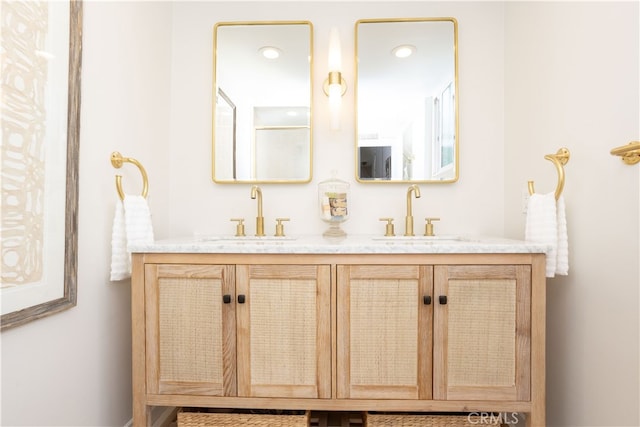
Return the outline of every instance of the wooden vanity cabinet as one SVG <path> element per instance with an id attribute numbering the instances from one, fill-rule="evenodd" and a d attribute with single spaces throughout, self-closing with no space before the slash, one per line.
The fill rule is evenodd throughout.
<path id="1" fill-rule="evenodd" d="M 436 266 L 412 265 L 338 265 L 337 270 L 338 398 L 466 400 L 530 400 L 530 309 L 531 267 L 524 265 L 440 265 Z"/>
<path id="2" fill-rule="evenodd" d="M 527 412 L 527 425 L 545 425 L 544 384 L 545 274 L 543 254 L 198 254 L 133 254 L 132 297 L 134 426 L 148 425 L 151 406 L 177 406 L 354 411 L 482 412 Z"/>
<path id="3" fill-rule="evenodd" d="M 212 265 L 177 264 L 145 264 L 145 312 L 147 359 L 147 391 L 154 394 L 179 394 L 219 396 L 329 398 L 331 373 L 330 310 L 330 266 L 300 265 Z"/>

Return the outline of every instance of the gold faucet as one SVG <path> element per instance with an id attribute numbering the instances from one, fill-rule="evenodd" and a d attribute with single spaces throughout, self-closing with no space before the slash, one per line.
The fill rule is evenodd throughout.
<path id="1" fill-rule="evenodd" d="M 254 185 L 251 189 L 251 198 L 256 199 L 257 197 L 258 211 L 256 221 L 256 236 L 265 236 L 264 229 L 264 221 L 262 203 L 262 192 L 259 187 Z"/>
<path id="2" fill-rule="evenodd" d="M 411 193 L 414 192 L 416 198 L 420 198 L 421 196 L 419 188 L 415 183 L 408 188 L 407 193 L 407 208 L 406 219 L 405 236 L 414 236 L 414 231 L 412 211 L 412 204 Z"/>

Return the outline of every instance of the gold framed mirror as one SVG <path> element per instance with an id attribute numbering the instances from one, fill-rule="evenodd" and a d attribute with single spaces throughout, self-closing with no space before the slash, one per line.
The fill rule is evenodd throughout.
<path id="1" fill-rule="evenodd" d="M 363 19 L 357 21 L 355 27 L 356 49 L 356 80 L 355 84 L 356 102 L 356 180 L 365 183 L 451 183 L 457 181 L 459 174 L 457 21 L 453 18 L 402 18 L 398 19 Z"/>
<path id="2" fill-rule="evenodd" d="M 312 24 L 307 21 L 276 21 L 256 22 L 223 22 L 215 24 L 214 31 L 213 139 L 212 178 L 215 183 L 305 183 L 312 179 L 312 133 L 311 124 L 313 39 Z"/>

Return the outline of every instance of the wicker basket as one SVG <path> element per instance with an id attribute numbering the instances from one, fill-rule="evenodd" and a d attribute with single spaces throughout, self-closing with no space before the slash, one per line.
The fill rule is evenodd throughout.
<path id="1" fill-rule="evenodd" d="M 177 423 L 178 427 L 238 427 L 242 426 L 269 427 L 308 427 L 309 423 L 309 412 L 302 414 L 269 414 L 247 413 L 228 413 L 218 412 L 214 413 L 192 412 L 178 412 Z"/>
<path id="2" fill-rule="evenodd" d="M 365 419 L 364 426 L 367 427 L 472 427 L 478 427 L 478 420 L 466 415 L 440 415 L 418 414 L 389 414 L 365 413 L 364 418 Z M 482 425 L 495 426 L 499 426 L 502 424 L 495 419 L 484 419 Z"/>

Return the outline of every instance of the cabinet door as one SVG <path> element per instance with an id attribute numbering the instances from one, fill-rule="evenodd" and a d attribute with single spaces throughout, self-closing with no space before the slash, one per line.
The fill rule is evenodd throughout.
<path id="1" fill-rule="evenodd" d="M 147 264 L 145 268 L 146 329 L 147 363 L 147 387 L 149 393 L 172 394 L 191 394 L 225 396 L 236 395 L 235 350 L 235 306 L 232 302 L 234 291 L 234 267 L 223 265 L 191 265 Z"/>
<path id="2" fill-rule="evenodd" d="M 434 400 L 512 400 L 529 401 L 530 395 L 530 322 L 531 268 L 527 265 L 510 265 L 482 266 L 467 265 L 463 266 L 435 266 L 434 345 Z"/>
<path id="3" fill-rule="evenodd" d="M 379 265 L 337 266 L 337 398 L 405 399 L 430 399 L 432 392 L 432 302 L 432 267 L 409 265 L 391 266 Z"/>
<path id="4" fill-rule="evenodd" d="M 236 269 L 238 338 L 238 395 L 245 397 L 282 397 L 331 398 L 331 374 L 330 267 L 326 265 L 237 265 Z"/>

